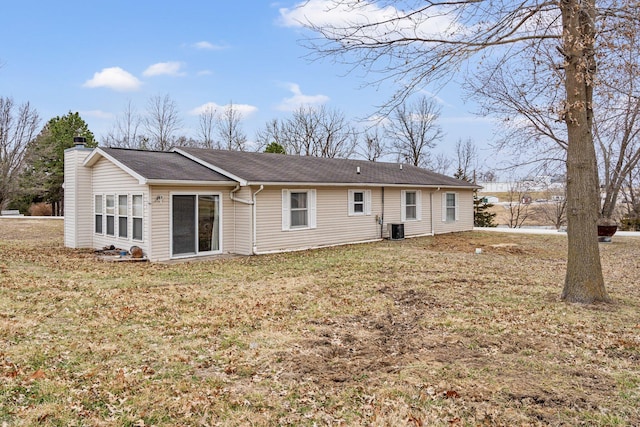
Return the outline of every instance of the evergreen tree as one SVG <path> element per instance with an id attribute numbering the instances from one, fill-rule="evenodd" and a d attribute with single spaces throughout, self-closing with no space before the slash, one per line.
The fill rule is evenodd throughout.
<path id="1" fill-rule="evenodd" d="M 474 193 L 474 227 L 495 227 L 498 225 L 493 222 L 495 218 L 497 214 L 488 210 L 495 205 L 487 202 L 485 197 L 478 197 L 477 190 Z"/>
<path id="2" fill-rule="evenodd" d="M 474 190 L 473 200 L 474 202 L 474 227 L 494 227 L 498 226 L 494 222 L 496 215 L 488 210 L 495 205 L 487 202 L 486 198 L 478 196 L 478 190 Z M 474 182 L 467 177 L 465 171 L 459 168 L 454 175 L 455 178 L 470 182 Z"/>
<path id="3" fill-rule="evenodd" d="M 45 201 L 53 206 L 53 215 L 63 215 L 63 201 L 64 197 L 62 185 L 64 180 L 64 151 L 74 146 L 74 137 L 78 136 L 86 139 L 85 146 L 90 147 L 96 147 L 97 143 L 92 132 L 88 128 L 88 126 L 78 113 L 69 112 L 67 115 L 50 119 L 40 133 L 30 144 L 27 154 L 26 165 L 21 180 L 21 186 L 24 196 L 31 197 L 32 201 Z"/>
<path id="4" fill-rule="evenodd" d="M 266 147 L 264 153 L 268 153 L 286 154 L 286 151 L 284 147 L 280 144 L 274 141 L 274 142 L 269 143 Z"/>

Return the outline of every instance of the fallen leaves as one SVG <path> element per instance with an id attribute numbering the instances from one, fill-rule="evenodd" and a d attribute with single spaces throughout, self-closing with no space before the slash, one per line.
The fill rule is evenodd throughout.
<path id="1" fill-rule="evenodd" d="M 29 375 L 28 379 L 31 380 L 37 380 L 46 378 L 46 375 L 43 369 L 38 369 L 30 375 Z"/>
<path id="2" fill-rule="evenodd" d="M 287 254 L 173 265 L 104 265 L 85 252 L 62 249 L 59 228 L 57 237 L 45 236 L 46 246 L 34 239 L 5 239 L 0 229 L 0 346 L 0 376 L 7 417 L 25 424 L 160 425 L 458 425 L 524 425 L 606 423 L 639 425 L 640 385 L 637 311 L 640 306 L 636 264 L 640 243 L 619 241 L 603 249 L 603 263 L 611 280 L 610 293 L 619 301 L 605 310 L 563 304 L 557 300 L 562 281 L 564 238 L 468 233 Z M 481 258 L 472 253 L 475 247 L 484 248 Z"/>

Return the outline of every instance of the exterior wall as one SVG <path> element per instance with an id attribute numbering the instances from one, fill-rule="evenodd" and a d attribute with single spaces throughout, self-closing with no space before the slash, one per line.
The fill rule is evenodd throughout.
<path id="1" fill-rule="evenodd" d="M 474 220 L 473 203 L 473 191 L 469 190 L 459 191 L 461 190 L 443 190 L 433 193 L 434 215 L 434 222 L 435 234 L 449 233 L 453 232 L 468 231 L 473 229 Z M 457 221 L 451 222 L 444 221 L 443 208 L 443 194 L 449 192 L 458 194 L 458 217 Z"/>
<path id="2" fill-rule="evenodd" d="M 388 223 L 404 223 L 405 237 L 473 230 L 473 191 L 450 191 L 458 193 L 458 220 L 451 222 L 442 221 L 442 195 L 447 191 L 410 187 L 404 188 L 384 187 L 384 212 L 382 200 L 382 189 L 378 187 L 361 188 L 356 187 L 316 187 L 316 228 L 287 230 L 282 230 L 282 189 L 296 190 L 296 187 L 268 187 L 258 194 L 256 208 L 257 213 L 256 248 L 257 253 L 294 250 L 341 244 L 369 241 L 388 237 Z M 348 216 L 348 189 L 362 190 L 371 189 L 371 215 Z M 419 190 L 421 195 L 420 212 L 420 220 L 402 220 L 402 190 Z M 378 218 L 384 213 L 384 221 L 382 228 L 378 222 Z M 313 187 L 297 187 L 299 190 L 313 189 Z"/>
<path id="3" fill-rule="evenodd" d="M 64 228 L 64 246 L 72 248 L 92 248 L 93 221 L 91 187 L 92 181 L 91 170 L 82 166 L 83 162 L 93 149 L 75 147 L 65 150 L 64 156 L 64 189 L 65 205 Z"/>
<path id="4" fill-rule="evenodd" d="M 97 249 L 112 245 L 118 248 L 129 250 L 133 245 L 141 248 L 147 257 L 149 257 L 150 239 L 150 225 L 151 221 L 149 205 L 149 190 L 147 186 L 139 183 L 136 179 L 106 159 L 102 158 L 90 169 L 92 178 L 92 189 L 87 196 L 90 206 L 90 212 L 91 224 L 89 232 L 92 237 L 92 247 Z M 94 195 L 103 195 L 103 203 L 105 203 L 104 195 L 115 195 L 117 200 L 117 195 L 141 195 L 143 199 L 143 231 L 142 240 L 133 240 L 129 229 L 129 238 L 119 237 L 117 231 L 115 236 L 108 236 L 105 229 L 102 234 L 96 234 L 94 230 Z M 128 217 L 132 218 L 132 210 L 131 197 L 129 197 L 128 212 Z M 115 221 L 117 225 L 117 205 L 115 211 Z"/>
<path id="5" fill-rule="evenodd" d="M 153 261 L 166 261 L 171 259 L 171 194 L 200 194 L 207 193 L 220 195 L 221 211 L 221 247 L 222 253 L 236 253 L 234 231 L 234 212 L 233 203 L 229 197 L 229 193 L 233 187 L 229 186 L 219 187 L 187 186 L 152 186 L 150 190 L 150 202 L 147 206 L 151 217 L 151 243 L 149 259 Z"/>
<path id="6" fill-rule="evenodd" d="M 253 236 L 252 219 L 253 221 L 253 206 L 239 201 L 233 201 L 228 197 L 232 204 L 234 221 L 233 224 L 234 252 L 243 255 L 248 255 L 252 254 Z M 242 187 L 238 191 L 233 194 L 234 198 L 246 201 L 251 201 L 253 193 L 258 188 Z"/>
<path id="7" fill-rule="evenodd" d="M 304 229 L 282 230 L 282 189 L 296 189 L 296 187 L 268 187 L 258 194 L 256 206 L 257 217 L 256 242 L 257 253 L 265 252 L 295 250 L 315 247 L 366 241 L 380 238 L 380 226 L 377 222 L 377 217 L 382 214 L 381 192 L 380 188 L 363 188 L 355 187 L 316 188 L 316 229 Z M 349 216 L 348 189 L 357 190 L 371 189 L 371 215 Z M 314 189 L 311 187 L 298 187 L 298 189 Z"/>
<path id="8" fill-rule="evenodd" d="M 384 237 L 388 239 L 388 224 L 397 223 L 403 223 L 405 237 L 418 236 L 432 234 L 430 199 L 429 195 L 432 190 L 412 187 L 401 188 L 391 187 L 385 187 L 384 206 L 385 213 L 384 218 Z M 420 220 L 408 220 L 402 221 L 402 190 L 420 191 L 421 198 Z"/>

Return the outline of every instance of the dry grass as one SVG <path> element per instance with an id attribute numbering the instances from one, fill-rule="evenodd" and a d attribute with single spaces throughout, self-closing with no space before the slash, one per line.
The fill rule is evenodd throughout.
<path id="1" fill-rule="evenodd" d="M 160 426 L 265 425 L 454 425 L 640 425 L 640 337 L 639 240 L 619 238 L 601 247 L 612 304 L 591 306 L 565 304 L 558 300 L 563 278 L 565 237 L 470 233 L 353 246 L 298 253 L 168 265 L 97 262 L 91 252 L 62 249 L 62 227 L 59 221 L 0 220 L 0 424 L 5 425 L 156 425 Z"/>

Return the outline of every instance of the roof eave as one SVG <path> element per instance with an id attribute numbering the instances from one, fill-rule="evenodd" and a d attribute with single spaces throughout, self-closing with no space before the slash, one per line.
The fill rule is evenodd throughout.
<path id="1" fill-rule="evenodd" d="M 335 187 L 410 187 L 431 188 L 435 189 L 444 188 L 474 190 L 482 187 L 475 185 L 461 185 L 439 184 L 426 184 L 404 183 L 389 183 L 373 182 L 369 183 L 349 182 L 312 182 L 270 181 L 247 181 L 245 185 L 286 186 L 312 186 Z"/>
<path id="2" fill-rule="evenodd" d="M 145 181 L 147 185 L 169 186 L 233 186 L 237 183 L 233 181 L 219 181 L 185 180 L 178 180 L 156 179 L 149 179 Z"/>

